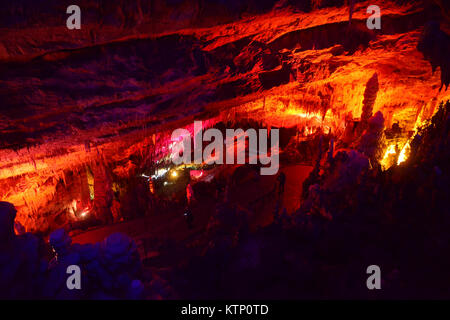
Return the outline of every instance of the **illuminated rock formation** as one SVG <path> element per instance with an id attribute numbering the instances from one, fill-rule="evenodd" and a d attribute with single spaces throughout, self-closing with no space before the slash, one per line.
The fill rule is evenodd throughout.
<path id="1" fill-rule="evenodd" d="M 366 29 L 368 1 L 355 3 L 352 12 L 352 22 L 349 28 L 349 7 L 342 1 L 283 1 L 276 4 L 272 1 L 190 2 L 140 1 L 138 7 L 122 1 L 120 6 L 98 1 L 80 1 L 86 17 L 82 30 L 71 32 L 53 16 L 66 10 L 57 0 L 44 11 L 31 2 L 24 4 L 8 4 L 0 20 L 8 30 L 0 35 L 0 100 L 0 193 L 1 199 L 15 204 L 18 209 L 17 219 L 29 231 L 50 231 L 67 224 L 80 222 L 82 214 L 106 222 L 111 220 L 109 211 L 98 213 L 111 204 L 112 185 L 118 180 L 132 176 L 145 165 L 166 155 L 172 129 L 191 125 L 194 120 L 234 121 L 251 118 L 269 126 L 297 127 L 308 135 L 320 128 L 342 140 L 347 125 L 369 118 L 369 114 L 382 113 L 386 130 L 397 124 L 402 134 L 387 143 L 402 150 L 420 122 L 431 117 L 439 103 L 450 98 L 450 93 L 440 86 L 448 83 L 447 60 L 436 39 L 448 39 L 448 22 L 444 2 L 440 1 L 441 7 L 429 1 L 385 1 L 380 5 L 382 12 L 382 30 L 374 31 Z M 94 178 L 94 196 L 90 190 L 85 166 L 91 166 Z M 374 73 L 378 80 L 377 98 L 367 85 Z M 425 24 L 431 20 L 438 20 L 441 28 L 431 27 L 421 39 Z M 96 163 L 105 163 L 106 172 L 96 170 Z M 75 217 L 70 212 L 74 200 L 78 204 Z"/>

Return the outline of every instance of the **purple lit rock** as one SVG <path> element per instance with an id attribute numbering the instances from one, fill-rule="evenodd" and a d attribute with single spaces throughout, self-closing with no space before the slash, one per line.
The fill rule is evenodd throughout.
<path id="1" fill-rule="evenodd" d="M 14 238 L 15 234 L 14 233 L 14 222 L 16 215 L 16 211 L 15 207 L 11 203 L 5 202 L 0 202 L 0 241 L 2 242 L 9 241 Z"/>

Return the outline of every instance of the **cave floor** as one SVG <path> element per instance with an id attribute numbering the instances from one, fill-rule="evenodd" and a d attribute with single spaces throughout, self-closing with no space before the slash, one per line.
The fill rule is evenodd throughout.
<path id="1" fill-rule="evenodd" d="M 194 217 L 194 226 L 191 230 L 187 228 L 187 224 L 182 212 L 172 212 L 157 214 L 96 228 L 73 236 L 73 242 L 82 244 L 102 241 L 106 237 L 113 233 L 120 232 L 127 234 L 135 240 L 138 246 L 143 260 L 149 259 L 161 267 L 170 266 L 190 256 L 200 252 L 193 250 L 181 250 L 200 240 L 206 229 L 209 220 L 218 202 L 215 198 L 203 198 L 194 205 L 192 209 Z M 277 176 L 261 176 L 257 179 L 250 179 L 242 183 L 238 187 L 231 191 L 230 201 L 237 204 L 241 208 L 248 211 L 250 228 L 254 230 L 259 227 L 270 224 L 273 220 L 273 214 L 278 198 L 274 190 Z M 285 208 L 288 213 L 295 211 L 300 206 L 300 197 L 302 190 L 302 183 L 310 173 L 312 167 L 299 164 L 281 166 L 280 170 L 284 172 L 286 176 L 285 191 L 283 195 L 281 208 Z M 165 250 L 152 249 L 162 242 L 173 244 Z"/>

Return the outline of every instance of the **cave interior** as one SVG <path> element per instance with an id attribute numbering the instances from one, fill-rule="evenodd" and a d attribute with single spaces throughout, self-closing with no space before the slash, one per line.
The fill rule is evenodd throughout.
<path id="1" fill-rule="evenodd" d="M 449 172 L 450 112 L 450 7 L 446 1 L 379 1 L 381 29 L 368 29 L 368 8 L 373 1 L 315 0 L 157 0 L 121 1 L 80 0 L 81 29 L 67 29 L 67 1 L 36 1 L 22 0 L 5 3 L 0 12 L 0 261 L 0 297 L 63 299 L 171 299 L 248 298 L 252 299 L 343 298 L 450 298 L 450 260 L 446 254 L 450 248 Z M 72 264 L 81 265 L 88 276 L 82 291 L 66 290 L 61 270 Z M 382 292 L 366 291 L 365 267 L 375 264 L 383 269 Z M 271 164 L 251 149 L 250 130 L 256 131 L 258 144 L 268 139 Z M 213 143 L 206 132 L 220 134 L 224 141 L 213 140 L 216 147 L 209 158 L 204 154 Z M 277 165 L 275 174 L 261 174 L 270 164 Z M 190 161 L 174 164 L 179 155 L 189 155 Z M 229 130 L 244 130 L 233 138 L 225 139 Z M 189 151 L 176 149 L 181 141 L 190 143 Z M 177 128 L 189 135 L 174 138 Z M 231 162 L 224 155 L 229 151 L 236 153 Z M 276 131 L 279 139 L 270 141 Z"/>

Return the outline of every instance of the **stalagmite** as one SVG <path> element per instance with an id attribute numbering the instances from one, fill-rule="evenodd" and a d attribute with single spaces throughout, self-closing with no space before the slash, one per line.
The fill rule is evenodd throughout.
<path id="1" fill-rule="evenodd" d="M 361 121 L 361 122 L 363 126 L 363 130 L 365 125 L 366 127 L 367 122 L 372 115 L 373 109 L 379 88 L 378 80 L 378 76 L 377 73 L 374 73 L 367 83 L 366 86 L 364 93 L 363 108 L 362 106 Z"/>

